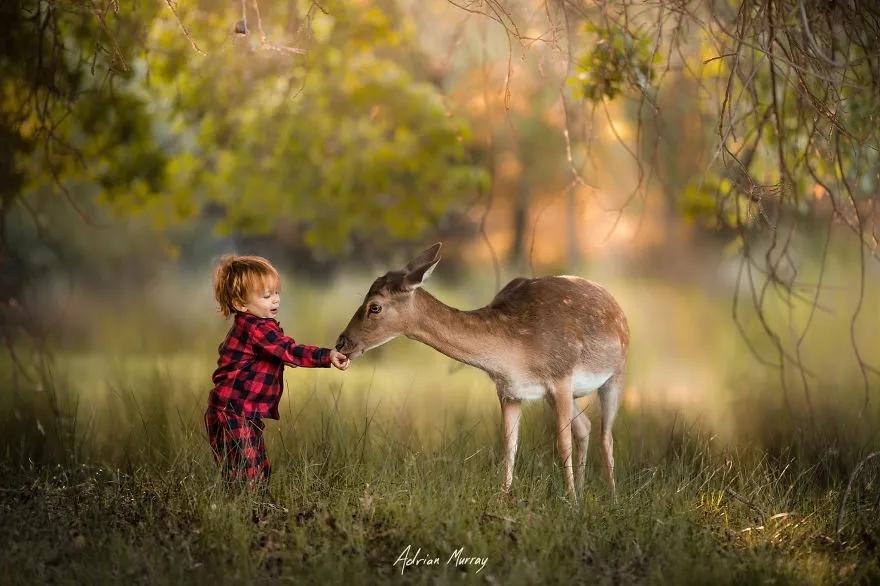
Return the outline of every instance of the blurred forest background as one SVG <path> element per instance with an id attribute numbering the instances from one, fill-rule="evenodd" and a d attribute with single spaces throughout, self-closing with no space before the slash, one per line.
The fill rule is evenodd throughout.
<path id="1" fill-rule="evenodd" d="M 629 315 L 633 342 L 623 421 L 618 424 L 625 504 L 635 509 L 674 446 L 723 449 L 722 462 L 740 458 L 792 488 L 809 477 L 818 512 L 804 541 L 839 540 L 845 552 L 790 545 L 799 555 L 781 562 L 777 533 L 753 574 L 837 581 L 878 569 L 859 565 L 877 544 L 877 457 L 880 374 L 880 120 L 880 12 L 872 2 L 804 0 L 649 2 L 346 0 L 210 0 L 150 2 L 17 0 L 0 6 L 0 334 L 4 343 L 0 445 L 9 479 L 28 485 L 53 465 L 115 465 L 116 471 L 210 469 L 199 420 L 225 325 L 211 296 L 210 272 L 218 256 L 230 251 L 268 256 L 283 272 L 282 324 L 299 342 L 331 346 L 374 278 L 435 241 L 444 241 L 444 259 L 427 287 L 442 300 L 463 310 L 482 306 L 513 276 L 572 273 L 606 284 Z M 365 439 L 371 422 L 385 430 L 374 454 L 447 453 L 450 432 L 475 449 L 487 442 L 491 448 L 473 460 L 476 487 L 494 485 L 497 402 L 488 380 L 410 341 L 398 340 L 356 362 L 347 373 L 288 371 L 284 418 L 270 433 L 284 487 L 295 492 L 296 463 L 285 437 L 304 461 L 332 451 L 346 469 L 346 437 Z M 773 493 L 741 471 L 741 488 L 721 487 L 725 522 L 792 506 L 797 490 Z M 525 437 L 524 483 L 543 477 L 540 452 L 530 461 L 528 441 L 551 453 L 551 443 Z M 365 463 L 363 476 L 345 476 L 361 500 L 385 477 Z M 608 579 L 645 579 L 645 568 L 625 565 L 591 570 Z M 318 553 L 310 569 L 325 577 L 336 570 Z M 34 580 L 53 570 L 27 565 Z M 732 547 L 754 548 L 741 534 Z M 383 546 L 397 553 L 404 537 Z M 691 554 L 678 552 L 683 573 Z M 673 563 L 659 577 L 676 576 Z M 257 564 L 244 577 L 268 570 Z"/>

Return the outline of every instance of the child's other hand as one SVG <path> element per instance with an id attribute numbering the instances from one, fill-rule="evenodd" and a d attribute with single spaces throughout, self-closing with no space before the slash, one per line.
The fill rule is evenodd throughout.
<path id="1" fill-rule="evenodd" d="M 343 370 L 347 369 L 350 364 L 350 360 L 346 355 L 339 352 L 337 350 L 331 349 L 330 358 L 331 364 L 338 369 Z"/>

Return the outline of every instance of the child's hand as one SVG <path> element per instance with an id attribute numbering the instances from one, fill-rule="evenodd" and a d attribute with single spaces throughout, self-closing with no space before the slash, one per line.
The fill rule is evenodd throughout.
<path id="1" fill-rule="evenodd" d="M 346 355 L 341 353 L 334 349 L 331 349 L 330 356 L 330 360 L 332 365 L 338 369 L 343 370 L 347 369 L 350 364 L 350 360 Z"/>

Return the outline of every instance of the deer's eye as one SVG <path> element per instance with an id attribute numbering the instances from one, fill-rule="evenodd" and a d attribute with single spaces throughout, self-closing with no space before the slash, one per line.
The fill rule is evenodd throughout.
<path id="1" fill-rule="evenodd" d="M 381 312 L 382 308 L 379 304 L 373 303 L 371 303 L 369 307 L 369 313 L 373 314 L 377 314 Z"/>

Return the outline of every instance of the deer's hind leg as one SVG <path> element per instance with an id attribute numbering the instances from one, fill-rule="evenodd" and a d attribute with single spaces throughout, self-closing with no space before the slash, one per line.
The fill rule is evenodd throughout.
<path id="1" fill-rule="evenodd" d="M 616 499 L 616 486 L 614 478 L 614 464 L 612 427 L 618 410 L 623 387 L 623 372 L 617 372 L 598 389 L 602 415 L 601 440 L 605 463 L 606 476 L 612 496 Z"/>

